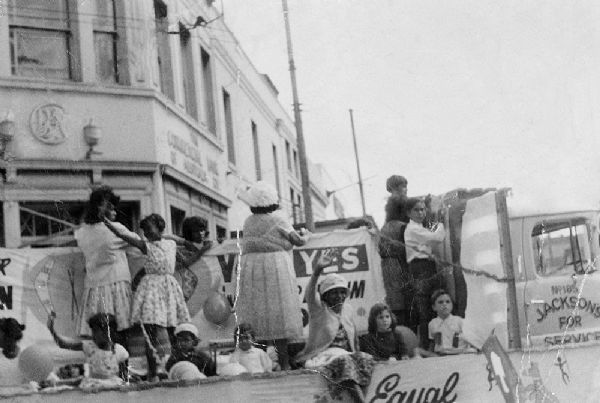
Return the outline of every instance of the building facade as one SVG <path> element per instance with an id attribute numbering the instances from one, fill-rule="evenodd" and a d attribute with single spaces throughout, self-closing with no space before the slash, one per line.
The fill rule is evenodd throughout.
<path id="1" fill-rule="evenodd" d="M 266 75 L 258 73 L 210 1 L 124 0 L 7 0 L 0 16 L 0 172 L 3 178 L 0 193 L 0 245 L 15 247 L 30 244 L 63 244 L 80 219 L 92 185 L 109 184 L 123 200 L 118 219 L 135 229 L 140 217 L 156 211 L 166 219 L 168 232 L 180 233 L 183 218 L 199 214 L 209 221 L 211 238 L 227 238 L 240 229 L 250 210 L 237 195 L 255 180 L 267 180 L 278 189 L 283 210 L 292 221 L 302 221 L 302 197 L 294 123 L 277 99 L 277 91 Z M 327 203 L 326 190 L 315 181 L 311 187 L 313 209 L 323 212 Z"/>

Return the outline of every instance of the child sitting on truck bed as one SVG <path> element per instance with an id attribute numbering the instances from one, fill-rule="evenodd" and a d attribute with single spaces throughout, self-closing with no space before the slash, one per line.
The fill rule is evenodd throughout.
<path id="1" fill-rule="evenodd" d="M 174 331 L 175 337 L 175 343 L 172 347 L 172 353 L 165 365 L 166 371 L 170 372 L 173 366 L 182 361 L 187 361 L 193 363 L 206 377 L 216 375 L 216 364 L 208 354 L 198 349 L 198 345 L 200 341 L 197 327 L 191 323 L 182 323 L 177 326 Z"/>
<path id="2" fill-rule="evenodd" d="M 431 351 L 444 355 L 453 354 L 459 354 L 467 352 L 471 352 L 469 345 L 462 337 L 462 330 L 463 320 L 461 317 L 452 315 L 453 304 L 452 299 L 448 292 L 442 288 L 434 291 L 431 297 L 432 310 L 437 314 L 437 317 L 431 320 L 428 326 Z"/>

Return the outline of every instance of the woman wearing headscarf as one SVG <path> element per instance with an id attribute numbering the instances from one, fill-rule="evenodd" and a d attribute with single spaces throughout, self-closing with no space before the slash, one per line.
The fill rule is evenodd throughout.
<path id="1" fill-rule="evenodd" d="M 302 334 L 302 323 L 301 310 L 297 284 L 291 254 L 292 247 L 302 245 L 307 241 L 308 233 L 297 233 L 288 221 L 276 213 L 279 208 L 279 198 L 275 189 L 268 183 L 259 181 L 248 190 L 246 197 L 252 213 L 244 223 L 241 255 L 241 270 L 239 274 L 239 294 L 235 304 L 238 322 L 250 324 L 255 328 L 257 340 L 274 340 L 282 369 L 289 369 L 289 360 L 287 352 L 288 340 L 301 338 Z"/>

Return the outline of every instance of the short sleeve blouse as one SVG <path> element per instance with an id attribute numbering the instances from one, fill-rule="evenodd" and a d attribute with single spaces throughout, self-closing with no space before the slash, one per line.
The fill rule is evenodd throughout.
<path id="1" fill-rule="evenodd" d="M 242 254 L 253 253 L 287 251 L 292 250 L 293 246 L 286 235 L 295 230 L 290 223 L 279 215 L 274 213 L 268 214 L 254 214 L 247 218 L 244 224 L 243 231 L 243 245 Z"/>
<path id="2" fill-rule="evenodd" d="M 119 375 L 119 364 L 127 360 L 129 357 L 128 353 L 123 346 L 117 343 L 114 346 L 114 350 L 106 350 L 100 349 L 93 341 L 83 341 L 82 344 L 83 350 L 86 360 L 90 367 L 90 378 L 108 379 Z"/>

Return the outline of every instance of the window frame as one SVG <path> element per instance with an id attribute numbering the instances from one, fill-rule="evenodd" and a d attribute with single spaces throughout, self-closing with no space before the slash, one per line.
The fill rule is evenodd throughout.
<path id="1" fill-rule="evenodd" d="M 531 231 L 531 245 L 532 249 L 535 274 L 540 277 L 545 278 L 555 278 L 568 277 L 578 274 L 584 274 L 593 260 L 593 249 L 591 243 L 591 239 L 592 229 L 586 219 L 581 217 L 536 222 Z M 553 233 L 558 234 L 562 231 L 568 231 L 569 232 L 568 239 L 568 248 L 563 248 L 561 252 L 563 256 L 555 257 L 553 253 L 559 247 L 554 245 L 559 245 L 559 238 L 565 238 L 565 236 L 552 236 Z M 563 262 L 561 267 L 551 262 L 559 258 Z M 584 228 L 586 232 L 581 234 L 577 232 L 577 228 Z M 544 258 L 552 263 L 544 264 Z M 582 238 L 586 243 L 581 245 Z"/>
<path id="2" fill-rule="evenodd" d="M 95 11 L 95 17 L 93 20 L 93 30 L 92 35 L 93 35 L 95 59 L 96 73 L 96 81 L 101 83 L 110 84 L 115 84 L 120 83 L 120 71 L 118 63 L 119 52 L 119 48 L 118 44 L 119 38 L 117 26 L 117 5 L 115 0 L 101 0 L 104 1 L 110 1 L 112 5 L 112 16 L 100 16 L 98 8 Z M 98 52 L 96 39 L 101 36 L 109 36 L 112 40 L 110 41 L 112 45 L 112 76 L 113 80 L 102 80 L 99 74 L 99 64 L 102 60 Z M 110 19 L 110 23 L 106 22 Z M 98 0 L 95 0 L 96 4 Z"/>

